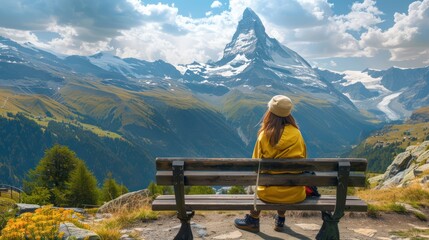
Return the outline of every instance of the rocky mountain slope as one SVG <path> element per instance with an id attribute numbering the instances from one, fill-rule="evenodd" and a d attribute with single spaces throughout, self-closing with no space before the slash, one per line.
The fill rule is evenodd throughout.
<path id="1" fill-rule="evenodd" d="M 369 182 L 376 183 L 378 188 L 395 187 L 407 186 L 413 183 L 420 183 L 424 184 L 429 182 L 429 141 L 425 141 L 420 144 L 407 147 L 404 152 L 397 155 L 391 164 L 387 169 L 385 173 L 373 178 L 369 179 Z"/>

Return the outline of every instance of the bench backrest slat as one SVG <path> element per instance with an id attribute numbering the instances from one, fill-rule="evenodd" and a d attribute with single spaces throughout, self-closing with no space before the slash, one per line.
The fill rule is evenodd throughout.
<path id="1" fill-rule="evenodd" d="M 185 171 L 185 179 L 184 184 L 191 186 L 218 186 L 223 185 L 225 186 L 240 185 L 246 186 L 251 185 L 255 185 L 256 181 L 257 173 L 248 171 L 233 172 L 231 171 L 226 172 L 204 171 Z M 259 185 L 273 185 L 273 184 L 281 186 L 299 186 L 303 185 L 320 186 L 336 186 L 338 183 L 337 172 L 316 172 L 315 176 L 307 173 L 299 174 L 280 174 L 276 175 L 272 174 L 260 174 Z M 366 182 L 364 173 L 351 172 L 348 182 L 348 186 L 359 187 L 364 187 Z M 171 171 L 158 171 L 156 174 L 156 180 L 158 185 L 173 185 L 173 175 Z"/>
<path id="2" fill-rule="evenodd" d="M 366 171 L 367 163 L 366 159 L 358 158 L 314 158 L 312 159 L 263 159 L 261 162 L 261 170 L 290 171 L 338 171 L 338 161 L 346 161 L 350 162 L 351 167 L 350 171 Z M 216 171 L 257 171 L 259 163 L 257 159 L 241 158 L 156 158 L 156 165 L 157 171 L 172 170 L 172 161 L 184 161 L 185 165 L 185 170 Z"/>

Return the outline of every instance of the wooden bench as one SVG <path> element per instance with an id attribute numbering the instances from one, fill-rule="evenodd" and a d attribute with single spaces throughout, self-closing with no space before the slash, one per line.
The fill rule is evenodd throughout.
<path id="1" fill-rule="evenodd" d="M 252 210 L 254 206 L 254 195 L 185 195 L 184 186 L 244 186 L 255 185 L 259 167 L 261 172 L 273 170 L 278 171 L 298 171 L 304 173 L 298 174 L 259 174 L 259 185 L 304 186 L 336 186 L 336 195 L 323 195 L 319 197 L 310 197 L 302 202 L 293 204 L 278 204 L 264 202 L 258 199 L 256 205 L 258 210 L 316 210 L 322 212 L 323 225 L 315 239 L 340 239 L 338 223 L 345 211 L 367 212 L 367 204 L 357 197 L 347 195 L 347 187 L 365 187 L 365 173 L 368 160 L 359 158 L 325 158 L 303 159 L 265 159 L 261 160 L 248 158 L 156 158 L 156 181 L 158 185 L 173 185 L 175 195 L 160 195 L 152 202 L 152 209 L 156 211 L 176 210 L 182 225 L 175 239 L 193 239 L 190 222 L 195 210 Z"/>

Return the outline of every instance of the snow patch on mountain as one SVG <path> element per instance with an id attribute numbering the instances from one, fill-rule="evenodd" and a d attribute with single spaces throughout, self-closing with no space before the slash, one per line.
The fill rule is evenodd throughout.
<path id="1" fill-rule="evenodd" d="M 389 93 L 390 91 L 384 87 L 381 83 L 381 77 L 377 78 L 375 78 L 371 77 L 368 73 L 364 72 L 356 71 L 344 71 L 343 74 L 345 74 L 344 79 L 348 81 L 340 84 L 346 86 L 357 83 L 357 82 L 361 82 L 367 89 L 376 90 L 381 94 L 385 93 Z"/>
<path id="2" fill-rule="evenodd" d="M 240 33 L 238 37 L 235 40 L 234 44 L 227 46 L 224 51 L 226 56 L 249 52 L 253 52 L 256 48 L 257 38 L 254 30 L 250 30 L 249 32 L 245 33 Z"/>
<path id="3" fill-rule="evenodd" d="M 120 58 L 111 54 L 102 52 L 98 53 L 98 54 L 88 57 L 89 61 L 93 64 L 103 69 L 108 71 L 113 70 L 115 69 L 121 71 L 122 73 L 124 72 L 120 70 L 122 69 L 120 68 L 129 69 L 129 64 L 124 61 Z"/>
<path id="4" fill-rule="evenodd" d="M 231 77 L 239 74 L 245 70 L 251 62 L 250 60 L 245 57 L 245 55 L 241 54 L 237 54 L 233 60 L 232 60 L 227 64 L 219 66 L 209 66 L 206 70 L 209 75 L 219 75 L 225 77 Z"/>

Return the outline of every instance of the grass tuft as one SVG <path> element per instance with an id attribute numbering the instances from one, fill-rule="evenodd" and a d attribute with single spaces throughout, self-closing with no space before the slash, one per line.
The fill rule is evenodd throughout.
<path id="1" fill-rule="evenodd" d="M 109 212 L 112 216 L 93 226 L 93 230 L 103 239 L 119 239 L 121 235 L 119 230 L 131 227 L 140 223 L 152 220 L 158 219 L 158 213 L 151 210 L 150 197 L 145 195 L 137 194 L 130 197 L 126 200 L 113 202 L 105 212 Z M 106 236 L 105 238 L 102 236 Z M 120 236 L 116 238 L 116 236 Z"/>
<path id="2" fill-rule="evenodd" d="M 411 229 L 412 230 L 404 231 L 394 231 L 390 233 L 400 237 L 406 238 L 412 240 L 420 240 L 427 239 L 427 237 L 422 237 L 429 235 L 429 230 Z"/>
<path id="3" fill-rule="evenodd" d="M 406 213 L 405 207 L 397 203 L 405 203 L 409 204 L 415 208 L 425 207 L 429 206 L 429 190 L 423 187 L 419 184 L 415 184 L 405 187 L 397 187 L 385 189 L 366 189 L 358 191 L 356 195 L 368 203 L 368 215 L 373 217 L 377 217 L 377 212 L 381 211 L 402 213 Z M 415 216 L 423 220 L 426 216 Z"/>

